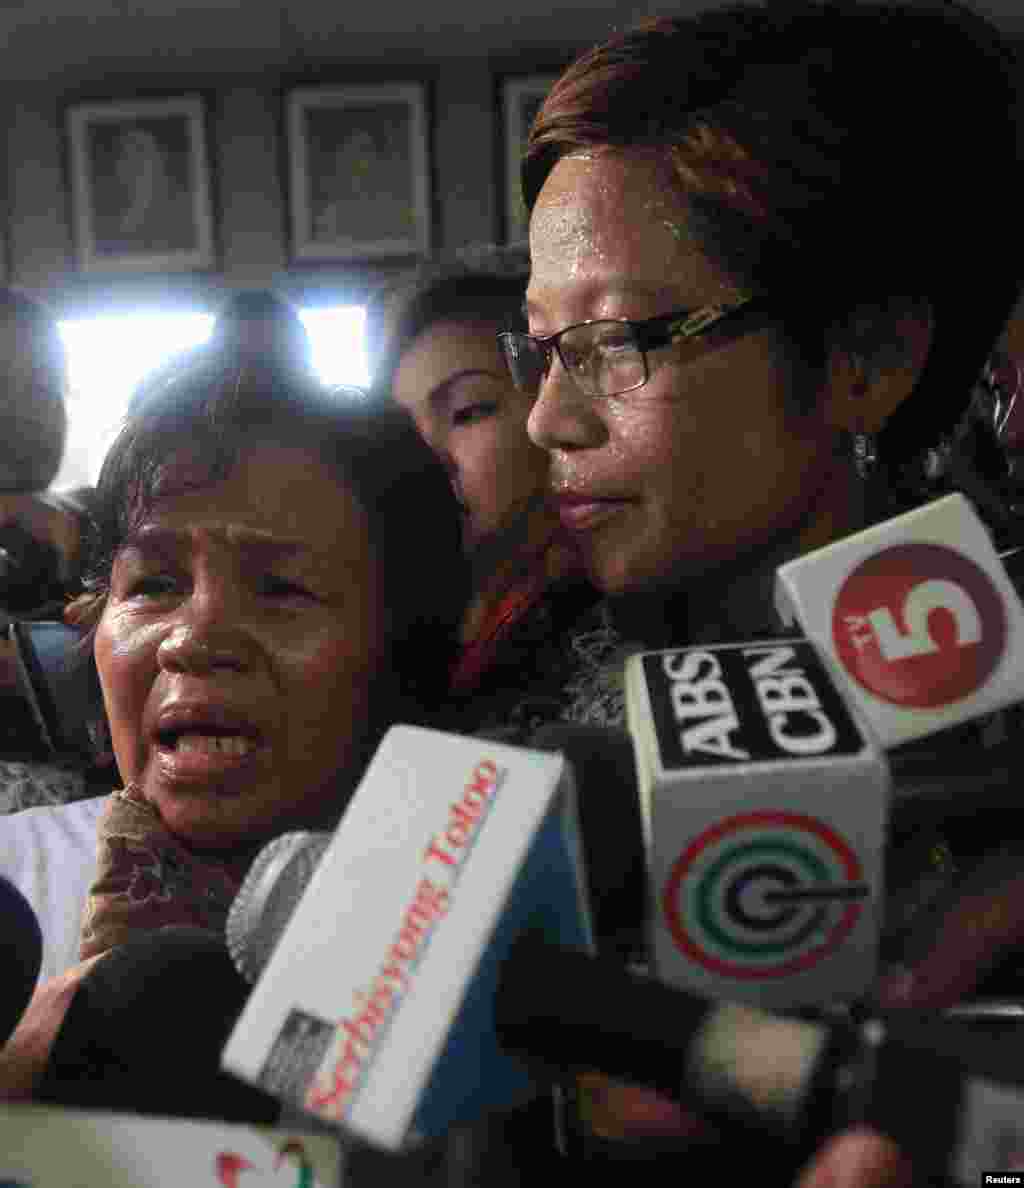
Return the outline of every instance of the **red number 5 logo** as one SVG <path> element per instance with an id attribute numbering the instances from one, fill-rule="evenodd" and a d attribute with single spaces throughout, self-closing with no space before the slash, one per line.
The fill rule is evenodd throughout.
<path id="1" fill-rule="evenodd" d="M 888 548 L 862 562 L 840 587 L 833 611 L 833 636 L 839 659 L 854 680 L 882 700 L 909 707 L 936 708 L 969 696 L 987 681 L 1005 652 L 1007 619 L 1003 598 L 985 571 L 964 555 L 943 545 L 910 544 Z"/>

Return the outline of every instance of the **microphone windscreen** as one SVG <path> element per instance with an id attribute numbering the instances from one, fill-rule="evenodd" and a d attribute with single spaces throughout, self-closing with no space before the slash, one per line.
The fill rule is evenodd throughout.
<path id="1" fill-rule="evenodd" d="M 16 1026 L 30 1000 L 38 978 L 42 962 L 42 936 L 36 916 L 28 902 L 17 888 L 0 875 L 0 1044 L 4 1043 Z"/>
<path id="2" fill-rule="evenodd" d="M 254 1124 L 274 1124 L 280 1116 L 280 1102 L 220 1070 L 220 1054 L 251 989 L 235 969 L 222 937 L 214 932 L 186 927 L 167 927 L 138 937 L 107 952 L 85 975 L 64 1019 L 36 1097 L 41 1102 L 70 1107 L 213 1119 Z"/>
<path id="3" fill-rule="evenodd" d="M 228 914 L 225 931 L 227 948 L 237 969 L 251 985 L 262 973 L 332 838 L 329 833 L 296 831 L 281 835 L 264 846 L 255 857 Z"/>

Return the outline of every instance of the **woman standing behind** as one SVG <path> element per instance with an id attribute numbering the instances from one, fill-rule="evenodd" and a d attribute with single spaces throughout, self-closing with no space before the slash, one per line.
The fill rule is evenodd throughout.
<path id="1" fill-rule="evenodd" d="M 523 323 L 523 302 L 527 276 L 524 260 L 514 255 L 493 258 L 481 267 L 432 265 L 381 296 L 370 317 L 372 348 L 378 359 L 374 384 L 381 393 L 408 412 L 422 437 L 445 465 L 463 513 L 464 546 L 473 566 L 476 594 L 462 627 L 462 652 L 453 672 L 452 695 L 479 705 L 482 693 L 488 693 L 486 715 L 465 720 L 467 727 L 507 722 L 509 703 L 532 675 L 544 671 L 553 642 L 594 594 L 580 583 L 577 555 L 547 498 L 548 457 L 527 437 L 526 424 L 533 398 L 512 383 L 497 343 L 498 332 Z"/>

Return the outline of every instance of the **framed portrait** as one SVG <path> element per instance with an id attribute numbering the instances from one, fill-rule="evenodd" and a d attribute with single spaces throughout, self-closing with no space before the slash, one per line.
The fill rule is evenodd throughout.
<path id="1" fill-rule="evenodd" d="M 528 219 L 521 191 L 520 176 L 520 164 L 526 145 L 530 127 L 541 104 L 556 79 L 557 74 L 538 74 L 506 79 L 502 85 L 503 122 L 505 145 L 504 159 L 505 195 L 504 206 L 506 241 L 511 244 L 527 239 Z"/>
<path id="2" fill-rule="evenodd" d="M 173 98 L 72 106 L 66 113 L 77 261 L 84 273 L 153 273 L 206 270 L 214 266 L 215 258 L 210 176 L 203 101 L 200 96 L 188 95 Z"/>
<path id="3" fill-rule="evenodd" d="M 287 94 L 287 114 L 293 259 L 300 260 L 349 260 L 424 254 L 430 251 L 431 211 L 425 90 L 419 83 L 400 84 L 298 89 Z"/>

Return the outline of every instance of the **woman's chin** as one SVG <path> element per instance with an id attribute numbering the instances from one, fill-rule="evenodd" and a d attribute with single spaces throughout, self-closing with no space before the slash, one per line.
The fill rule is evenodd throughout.
<path id="1" fill-rule="evenodd" d="M 171 785 L 158 781 L 143 787 L 144 797 L 159 814 L 162 823 L 168 831 L 185 844 L 198 848 L 227 850 L 252 846 L 274 835 L 276 824 L 258 811 L 260 800 L 257 789 L 250 788 L 244 800 L 229 790 L 213 787 L 202 787 L 195 784 Z"/>
<path id="2" fill-rule="evenodd" d="M 643 563 L 642 559 L 631 556 L 628 550 L 605 547 L 587 548 L 582 554 L 584 566 L 591 582 L 605 595 L 612 598 L 644 593 L 659 586 L 662 579 L 657 570 Z"/>

